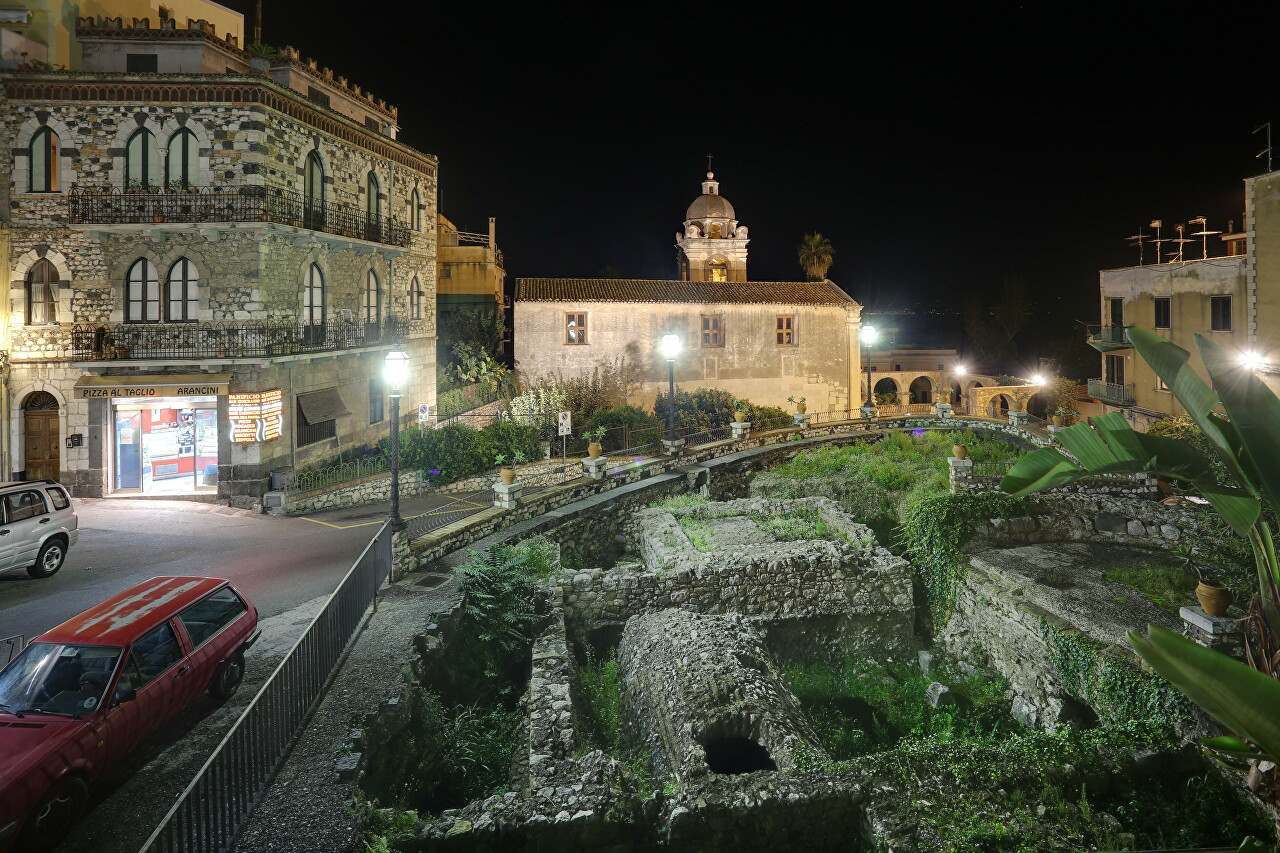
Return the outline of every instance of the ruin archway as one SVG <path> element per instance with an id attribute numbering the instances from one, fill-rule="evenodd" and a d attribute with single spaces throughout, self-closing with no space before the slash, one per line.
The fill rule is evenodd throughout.
<path id="1" fill-rule="evenodd" d="M 766 747 L 751 738 L 741 737 L 725 737 L 710 740 L 704 745 L 709 769 L 715 774 L 734 775 L 764 770 L 769 771 L 777 771 L 777 766 Z"/>
<path id="2" fill-rule="evenodd" d="M 908 388 L 909 402 L 913 404 L 927 404 L 933 402 L 933 384 L 928 377 L 921 375 L 912 380 Z"/>
<path id="3" fill-rule="evenodd" d="M 874 387 L 875 399 L 877 404 L 882 404 L 893 405 L 899 403 L 900 399 L 899 392 L 899 387 L 897 383 L 893 378 L 885 377 L 877 381 Z"/>

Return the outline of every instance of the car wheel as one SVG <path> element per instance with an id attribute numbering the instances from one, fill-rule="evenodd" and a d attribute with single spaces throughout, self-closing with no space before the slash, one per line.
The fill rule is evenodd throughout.
<path id="1" fill-rule="evenodd" d="M 77 777 L 68 777 L 58 782 L 41 799 L 29 815 L 17 848 L 26 851 L 50 851 L 66 836 L 75 820 L 79 818 L 88 800 L 88 787 L 84 780 Z"/>
<path id="2" fill-rule="evenodd" d="M 237 691 L 243 679 L 245 664 L 243 654 L 239 652 L 218 667 L 210 687 L 211 694 L 219 701 L 225 701 L 231 698 Z"/>
<path id="3" fill-rule="evenodd" d="M 27 568 L 29 575 L 34 578 L 44 578 L 54 575 L 61 567 L 66 557 L 66 547 L 62 540 L 57 538 L 53 538 L 46 541 L 39 551 L 35 564 Z"/>

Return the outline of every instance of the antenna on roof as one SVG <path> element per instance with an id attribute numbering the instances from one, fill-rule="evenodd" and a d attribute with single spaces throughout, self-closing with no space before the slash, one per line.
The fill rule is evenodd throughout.
<path id="1" fill-rule="evenodd" d="M 1265 128 L 1266 132 L 1266 147 L 1255 155 L 1255 160 L 1261 157 L 1265 154 L 1267 158 L 1267 172 L 1273 171 L 1272 164 L 1271 123 L 1268 121 L 1255 128 L 1251 133 L 1256 134 Z"/>
<path id="2" fill-rule="evenodd" d="M 1124 239 L 1130 240 L 1129 245 L 1139 247 L 1139 267 L 1145 264 L 1145 243 L 1149 235 L 1146 235 L 1140 226 L 1137 234 L 1131 235 Z"/>
<path id="3" fill-rule="evenodd" d="M 1197 224 L 1201 226 L 1201 230 L 1192 233 L 1192 236 L 1202 236 L 1202 260 L 1207 258 L 1207 236 L 1219 234 L 1223 232 L 1207 229 L 1207 218 L 1204 216 L 1199 216 L 1188 221 L 1192 224 Z"/>

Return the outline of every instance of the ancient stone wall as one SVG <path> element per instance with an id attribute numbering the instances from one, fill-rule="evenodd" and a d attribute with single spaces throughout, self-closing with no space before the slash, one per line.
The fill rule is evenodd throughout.
<path id="1" fill-rule="evenodd" d="M 971 547 L 1005 547 L 1042 542 L 1086 540 L 1157 547 L 1168 547 L 1178 543 L 1185 531 L 1202 529 L 1206 517 L 1191 505 L 1170 505 L 1148 499 L 1086 495 L 1065 495 L 1032 499 L 1030 517 L 991 520 L 979 529 Z"/>

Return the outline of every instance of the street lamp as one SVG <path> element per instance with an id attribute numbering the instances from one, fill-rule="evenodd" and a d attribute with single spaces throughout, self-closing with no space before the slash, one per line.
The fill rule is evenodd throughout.
<path id="1" fill-rule="evenodd" d="M 404 530 L 406 526 L 400 515 L 399 502 L 400 427 L 399 406 L 403 387 L 409 377 L 409 356 L 397 347 L 385 355 L 383 367 L 384 378 L 390 390 L 391 410 L 390 426 L 391 430 L 391 504 L 389 521 L 392 532 Z"/>
<path id="2" fill-rule="evenodd" d="M 878 339 L 878 331 L 873 325 L 867 325 L 862 327 L 860 336 L 862 340 L 867 346 L 866 373 L 867 373 L 867 394 L 865 406 L 869 408 L 874 406 L 874 401 L 871 372 L 871 348 Z"/>
<path id="3" fill-rule="evenodd" d="M 1258 353 L 1253 351 L 1246 351 L 1239 354 L 1237 358 L 1239 364 L 1246 369 L 1251 371 L 1255 371 L 1264 367 L 1266 363 L 1262 356 Z"/>
<path id="4" fill-rule="evenodd" d="M 1036 374 L 1031 377 L 1031 384 L 1038 386 L 1042 386 L 1046 384 L 1046 379 L 1040 374 Z"/>
<path id="5" fill-rule="evenodd" d="M 669 367 L 669 401 L 668 424 L 668 440 L 674 442 L 676 438 L 675 433 L 675 407 L 674 368 L 675 360 L 681 349 L 681 344 L 679 336 L 675 334 L 666 334 L 661 338 L 660 349 L 663 356 L 667 359 Z"/>

